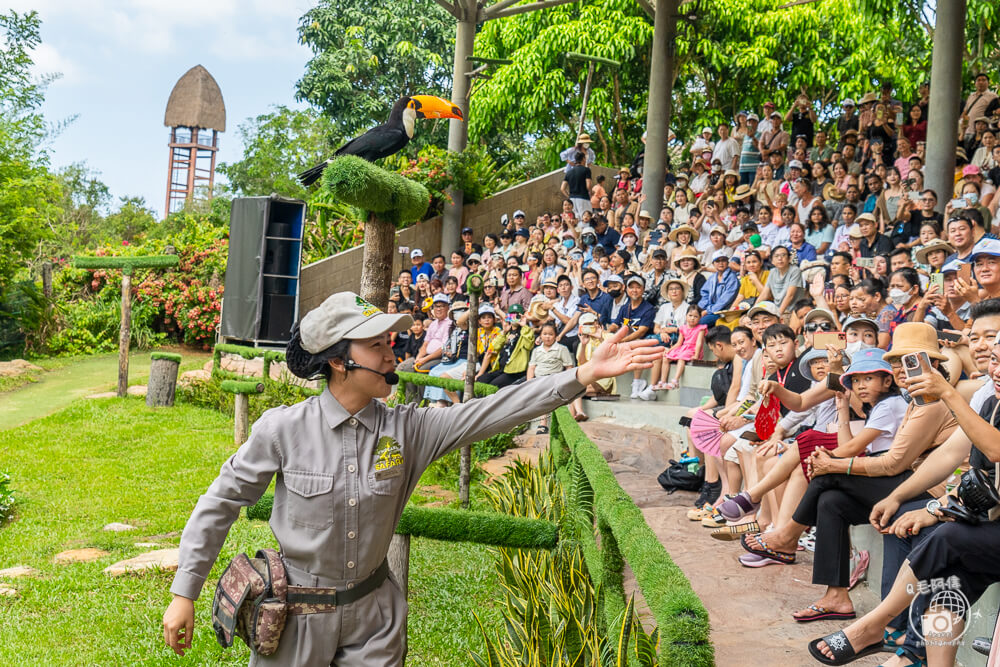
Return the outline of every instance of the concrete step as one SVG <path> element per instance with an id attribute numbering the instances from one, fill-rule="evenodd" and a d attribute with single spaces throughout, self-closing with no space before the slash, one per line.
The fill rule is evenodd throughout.
<path id="1" fill-rule="evenodd" d="M 657 392 L 657 398 L 655 402 L 673 406 L 698 407 L 706 398 L 711 396 L 710 385 L 712 376 L 716 369 L 715 365 L 706 365 L 702 362 L 698 364 L 688 364 L 681 379 L 681 384 L 679 388 L 674 390 Z M 617 377 L 617 389 L 623 400 L 629 400 L 633 376 L 632 372 Z M 648 382 L 651 373 L 647 370 L 642 373 L 641 377 Z M 648 405 L 653 402 L 641 402 Z"/>

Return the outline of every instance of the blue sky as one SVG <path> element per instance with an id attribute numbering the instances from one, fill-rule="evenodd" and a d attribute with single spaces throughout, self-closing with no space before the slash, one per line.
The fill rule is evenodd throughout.
<path id="1" fill-rule="evenodd" d="M 168 132 L 162 121 L 167 99 L 177 79 L 193 65 L 202 64 L 218 81 L 227 107 L 227 129 L 220 139 L 219 161 L 232 161 L 242 154 L 237 128 L 247 118 L 267 112 L 272 105 L 303 106 L 294 102 L 294 85 L 311 53 L 297 41 L 297 19 L 316 2 L 312 0 L 0 0 L 0 11 L 37 9 L 42 20 L 42 44 L 34 54 L 36 74 L 61 72 L 62 78 L 50 85 L 43 110 L 49 123 L 77 116 L 48 146 L 54 168 L 83 161 L 109 186 L 113 196 L 143 196 L 150 207 L 162 216 L 167 178 Z"/>

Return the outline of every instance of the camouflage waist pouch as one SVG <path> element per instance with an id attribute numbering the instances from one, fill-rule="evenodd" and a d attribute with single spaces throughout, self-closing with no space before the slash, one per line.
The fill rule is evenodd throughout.
<path id="1" fill-rule="evenodd" d="M 261 655 L 270 655 L 275 652 L 286 621 L 288 580 L 286 570 L 278 552 L 273 549 L 257 550 L 255 558 L 251 559 L 242 553 L 235 557 L 223 573 L 216 588 L 212 611 L 213 626 L 218 641 L 222 647 L 227 648 L 232 645 L 235 637 L 239 637 L 250 648 Z"/>

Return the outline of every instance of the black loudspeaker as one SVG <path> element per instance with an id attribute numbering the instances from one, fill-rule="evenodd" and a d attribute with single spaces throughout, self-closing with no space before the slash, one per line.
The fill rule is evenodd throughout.
<path id="1" fill-rule="evenodd" d="M 290 265 L 293 255 L 293 241 L 268 240 L 266 242 L 262 273 L 266 274 L 289 275 L 291 270 Z M 285 294 L 287 290 L 287 280 L 265 276 L 263 280 L 263 293 L 268 294 Z"/>
<path id="2" fill-rule="evenodd" d="M 267 340 L 289 340 L 294 320 L 295 304 L 296 297 L 288 295 L 264 294 L 262 308 L 260 338 Z"/>

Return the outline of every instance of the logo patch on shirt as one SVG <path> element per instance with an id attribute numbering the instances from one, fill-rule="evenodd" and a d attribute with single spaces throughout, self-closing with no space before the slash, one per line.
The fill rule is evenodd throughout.
<path id="1" fill-rule="evenodd" d="M 380 312 L 379 308 L 378 308 L 369 302 L 359 296 L 356 296 L 356 305 L 360 308 L 362 308 L 362 316 L 369 317 Z"/>
<path id="2" fill-rule="evenodd" d="M 384 436 L 379 439 L 374 456 L 374 473 L 376 482 L 394 478 L 402 475 L 402 468 L 404 460 L 399 443 L 389 436 Z"/>

